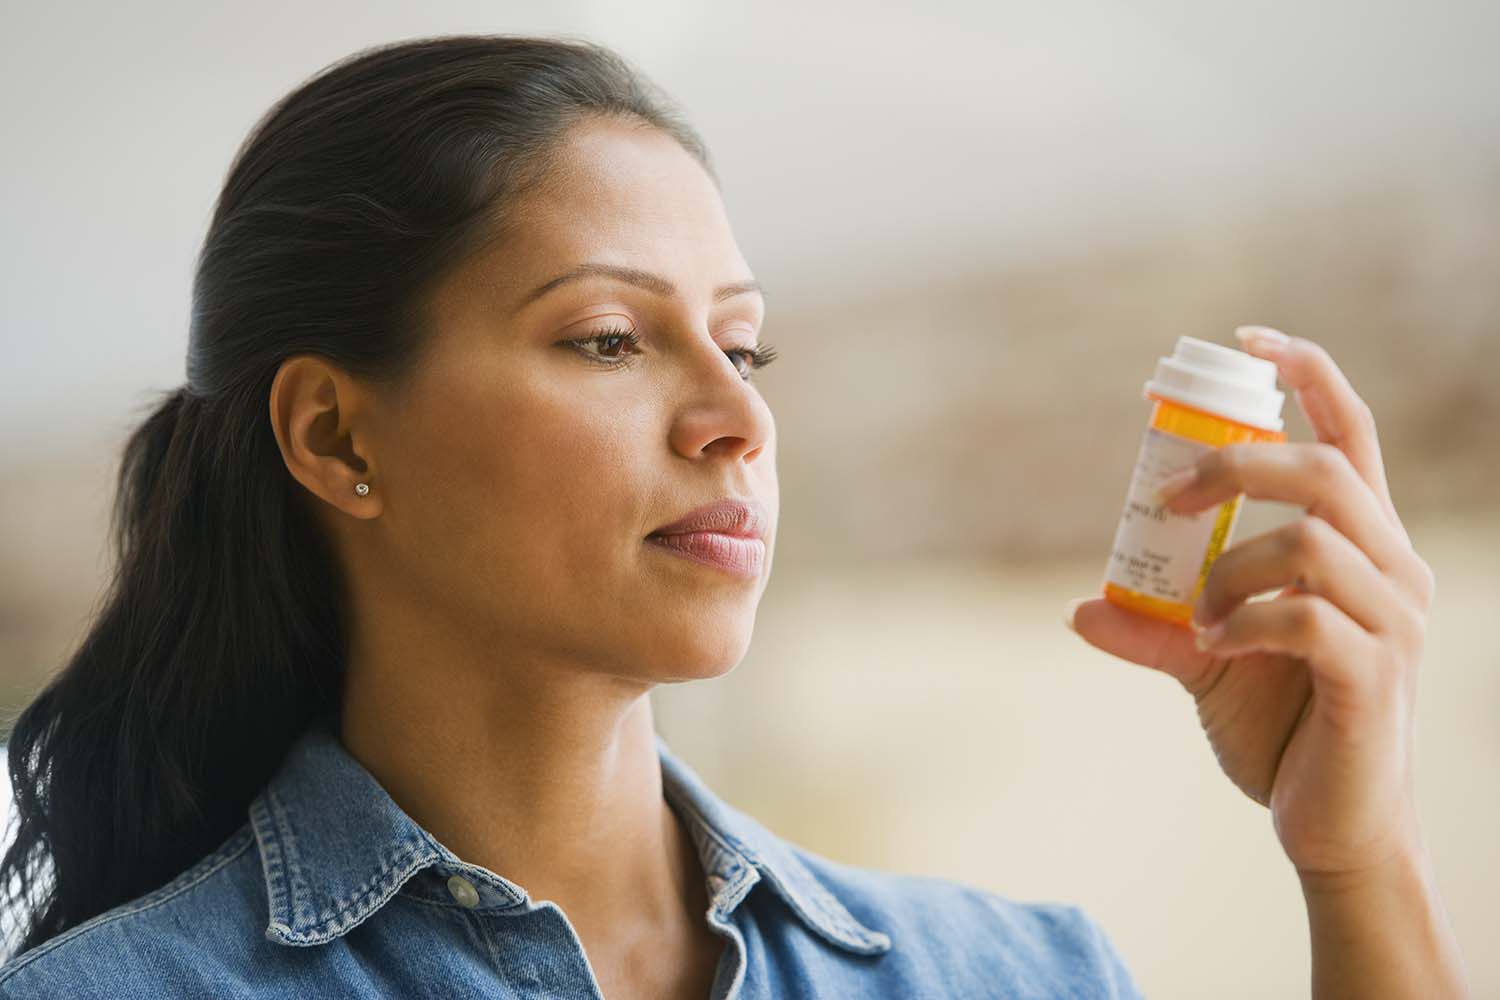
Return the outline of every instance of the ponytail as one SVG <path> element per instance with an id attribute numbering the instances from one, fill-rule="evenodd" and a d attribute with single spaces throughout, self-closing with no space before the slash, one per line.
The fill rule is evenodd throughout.
<path id="1" fill-rule="evenodd" d="M 317 534 L 298 518 L 268 425 L 258 439 L 235 441 L 214 409 L 184 386 L 166 396 L 126 442 L 110 518 L 115 567 L 110 587 L 92 628 L 69 662 L 16 717 L 7 760 L 15 796 L 14 841 L 0 860 L 0 886 L 29 883 L 35 909 L 14 950 L 21 953 L 89 917 L 158 887 L 220 844 L 245 822 L 245 807 L 311 715 L 336 707 L 340 668 L 335 592 Z"/>

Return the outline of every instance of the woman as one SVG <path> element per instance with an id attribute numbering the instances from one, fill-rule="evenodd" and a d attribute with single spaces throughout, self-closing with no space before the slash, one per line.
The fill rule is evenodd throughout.
<path id="1" fill-rule="evenodd" d="M 658 93 L 607 50 L 582 43 L 500 36 L 416 40 L 358 54 L 311 79 L 270 111 L 237 156 L 216 209 L 197 271 L 186 384 L 167 397 L 127 443 L 114 523 L 119 560 L 109 599 L 71 662 L 18 717 L 9 753 L 20 824 L 1 865 L 24 934 L 0 973 L 0 996 L 143 996 L 1132 997 L 1140 994 L 1105 933 L 1076 905 L 1015 901 L 953 882 L 846 867 L 787 842 L 718 798 L 653 732 L 652 686 L 726 674 L 743 657 L 770 567 L 778 514 L 774 420 L 750 377 L 775 354 L 757 341 L 765 301 L 732 236 L 704 145 Z M 1410 763 L 1411 684 L 1433 581 L 1390 509 L 1368 416 L 1326 356 L 1304 341 L 1268 347 L 1330 444 L 1219 451 L 1176 503 L 1203 507 L 1238 491 L 1308 504 L 1309 519 L 1223 556 L 1202 610 L 1225 634 L 1201 653 L 1182 634 L 1085 601 L 1075 623 L 1090 641 L 1178 676 L 1196 695 L 1229 776 L 1270 808 L 1309 898 L 1318 995 L 1459 995 L 1462 981 L 1413 820 Z M 1305 592 L 1244 606 L 1246 594 L 1297 580 Z"/>

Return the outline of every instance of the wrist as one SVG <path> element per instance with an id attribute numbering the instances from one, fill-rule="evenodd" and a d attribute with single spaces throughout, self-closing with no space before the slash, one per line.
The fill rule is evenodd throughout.
<path id="1" fill-rule="evenodd" d="M 1304 896 L 1310 903 L 1315 899 L 1335 900 L 1340 898 L 1396 894 L 1402 896 L 1429 892 L 1433 888 L 1429 858 L 1425 848 L 1415 836 L 1402 840 L 1377 859 L 1361 867 L 1324 871 L 1295 867 Z"/>
<path id="2" fill-rule="evenodd" d="M 1336 997 L 1387 998 L 1466 998 L 1470 996 L 1462 961 L 1438 892 L 1429 857 L 1418 839 L 1412 838 L 1366 867 L 1336 871 L 1297 871 L 1307 906 L 1312 949 L 1313 996 L 1319 1000 Z"/>

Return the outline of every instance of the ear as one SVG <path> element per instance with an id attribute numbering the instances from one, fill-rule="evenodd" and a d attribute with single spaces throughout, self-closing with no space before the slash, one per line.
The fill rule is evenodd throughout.
<path id="1" fill-rule="evenodd" d="M 356 380 L 317 355 L 299 355 L 283 361 L 274 377 L 269 394 L 269 416 L 286 468 L 306 489 L 339 510 L 361 520 L 377 517 L 383 508 L 383 496 L 367 451 L 371 433 L 360 417 L 368 411 L 368 394 Z M 360 482 L 370 485 L 364 496 L 355 489 Z"/>

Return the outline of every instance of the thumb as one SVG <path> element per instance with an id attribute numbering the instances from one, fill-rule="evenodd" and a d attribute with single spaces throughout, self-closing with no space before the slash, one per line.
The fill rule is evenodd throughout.
<path id="1" fill-rule="evenodd" d="M 1193 630 L 1145 615 L 1133 613 L 1103 598 L 1080 598 L 1070 602 L 1064 621 L 1088 643 L 1117 657 L 1169 674 L 1180 681 L 1200 670 L 1206 655 L 1195 648 Z"/>

